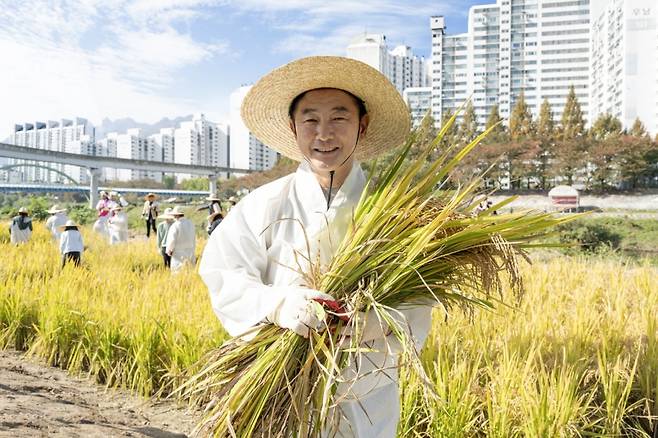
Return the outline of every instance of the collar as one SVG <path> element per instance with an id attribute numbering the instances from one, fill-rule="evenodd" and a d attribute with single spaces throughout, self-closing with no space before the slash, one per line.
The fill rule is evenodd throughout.
<path id="1" fill-rule="evenodd" d="M 327 211 L 326 199 L 321 186 L 311 168 L 307 162 L 304 161 L 300 163 L 295 175 L 296 185 L 296 190 L 300 199 L 307 207 L 311 211 L 323 213 Z M 337 209 L 346 204 L 354 205 L 358 202 L 365 187 L 366 179 L 359 163 L 354 161 L 351 169 L 346 179 L 340 189 L 332 192 L 332 198 L 329 210 Z"/>

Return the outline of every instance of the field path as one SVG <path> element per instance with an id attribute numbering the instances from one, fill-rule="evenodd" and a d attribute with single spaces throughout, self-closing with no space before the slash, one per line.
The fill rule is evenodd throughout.
<path id="1" fill-rule="evenodd" d="M 61 369 L 44 366 L 13 351 L 0 351 L 0 437 L 141 437 L 164 438 L 184 437 L 194 428 L 195 418 L 183 408 L 178 408 L 171 403 L 155 402 L 132 396 L 125 391 L 105 388 L 88 379 L 72 377 Z"/>

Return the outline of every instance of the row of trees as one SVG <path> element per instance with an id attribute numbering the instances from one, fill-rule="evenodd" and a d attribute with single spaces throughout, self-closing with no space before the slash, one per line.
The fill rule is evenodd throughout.
<path id="1" fill-rule="evenodd" d="M 608 114 L 601 115 L 588 130 L 573 87 L 571 86 L 561 120 L 556 122 L 549 102 L 545 99 L 541 106 L 539 117 L 534 121 L 522 92 L 516 103 L 507 126 L 502 123 L 497 106 L 493 107 L 486 123 L 486 129 L 492 129 L 480 146 L 473 151 L 459 171 L 465 176 L 480 173 L 490 168 L 488 175 L 490 184 L 515 189 L 533 189 L 546 190 L 557 184 L 573 184 L 577 182 L 592 190 L 629 189 L 658 186 L 658 137 L 651 139 L 641 121 L 637 119 L 630 130 L 625 130 L 618 119 Z M 468 103 L 460 124 L 453 125 L 444 138 L 444 144 L 467 144 L 481 133 L 472 103 Z M 453 114 L 443 114 L 443 122 L 447 121 Z"/>

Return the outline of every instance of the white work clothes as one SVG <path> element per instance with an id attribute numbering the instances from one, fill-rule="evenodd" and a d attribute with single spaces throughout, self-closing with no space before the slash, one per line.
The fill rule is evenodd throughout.
<path id="1" fill-rule="evenodd" d="M 64 212 L 60 212 L 54 214 L 47 219 L 46 224 L 46 228 L 50 230 L 53 238 L 57 241 L 59 241 L 61 232 L 60 227 L 65 225 L 69 218 L 67 216 Z"/>
<path id="2" fill-rule="evenodd" d="M 302 163 L 296 172 L 256 189 L 235 206 L 210 237 L 201 259 L 199 272 L 209 289 L 213 308 L 224 327 L 231 335 L 236 336 L 264 320 L 276 307 L 292 286 L 305 286 L 299 271 L 308 272 L 308 259 L 315 261 L 319 259 L 323 270 L 328 266 L 352 219 L 352 214 L 365 186 L 365 177 L 358 163 L 354 163 L 349 175 L 339 190 L 335 191 L 329 209 L 322 188 L 307 163 Z M 385 353 L 385 339 L 374 341 L 373 348 L 382 351 L 377 353 L 367 353 L 361 365 L 360 377 L 346 397 L 339 405 L 350 424 L 341 424 L 341 431 L 352 430 L 347 436 L 377 438 L 394 437 L 398 417 L 396 357 Z M 418 343 L 422 343 L 429 329 L 431 317 L 431 307 L 426 306 L 404 311 Z M 364 406 L 369 406 L 377 411 L 364 416 L 356 396 Z M 368 371 L 381 367 L 394 368 L 384 373 L 378 372 L 367 375 Z M 345 376 L 356 376 L 354 365 L 345 370 Z M 346 388 L 339 388 L 339 394 L 345 394 Z M 371 424 L 367 417 L 379 419 Z"/>
<path id="3" fill-rule="evenodd" d="M 111 245 L 127 241 L 128 239 L 128 219 L 126 214 L 121 211 L 117 211 L 113 216 L 108 219 L 107 223 L 109 235 L 109 241 L 110 245 Z"/>
<path id="4" fill-rule="evenodd" d="M 27 217 L 20 220 L 25 224 L 29 224 L 26 228 L 21 229 L 18 223 L 19 219 L 15 217 L 12 222 L 10 229 L 10 242 L 13 244 L 17 244 L 26 243 L 30 240 L 32 232 L 32 227 L 31 218 Z"/>
<path id="5" fill-rule="evenodd" d="M 83 242 L 81 234 L 78 230 L 66 230 L 61 233 L 59 245 L 60 249 L 60 253 L 63 255 L 72 252 L 78 252 L 82 255 L 84 248 Z"/>
<path id="6" fill-rule="evenodd" d="M 179 270 L 187 263 L 194 265 L 195 261 L 195 251 L 196 237 L 194 224 L 188 219 L 182 217 L 174 222 L 170 227 L 167 233 L 166 244 L 166 251 L 171 254 L 171 270 L 175 272 Z"/>

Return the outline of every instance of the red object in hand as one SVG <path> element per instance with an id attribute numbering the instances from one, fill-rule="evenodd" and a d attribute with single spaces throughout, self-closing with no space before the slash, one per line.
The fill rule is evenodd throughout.
<path id="1" fill-rule="evenodd" d="M 346 309 L 337 301 L 333 300 L 329 300 L 318 298 L 314 298 L 314 300 L 327 308 L 331 311 L 336 314 L 339 319 L 345 322 L 349 321 L 348 313 Z"/>

